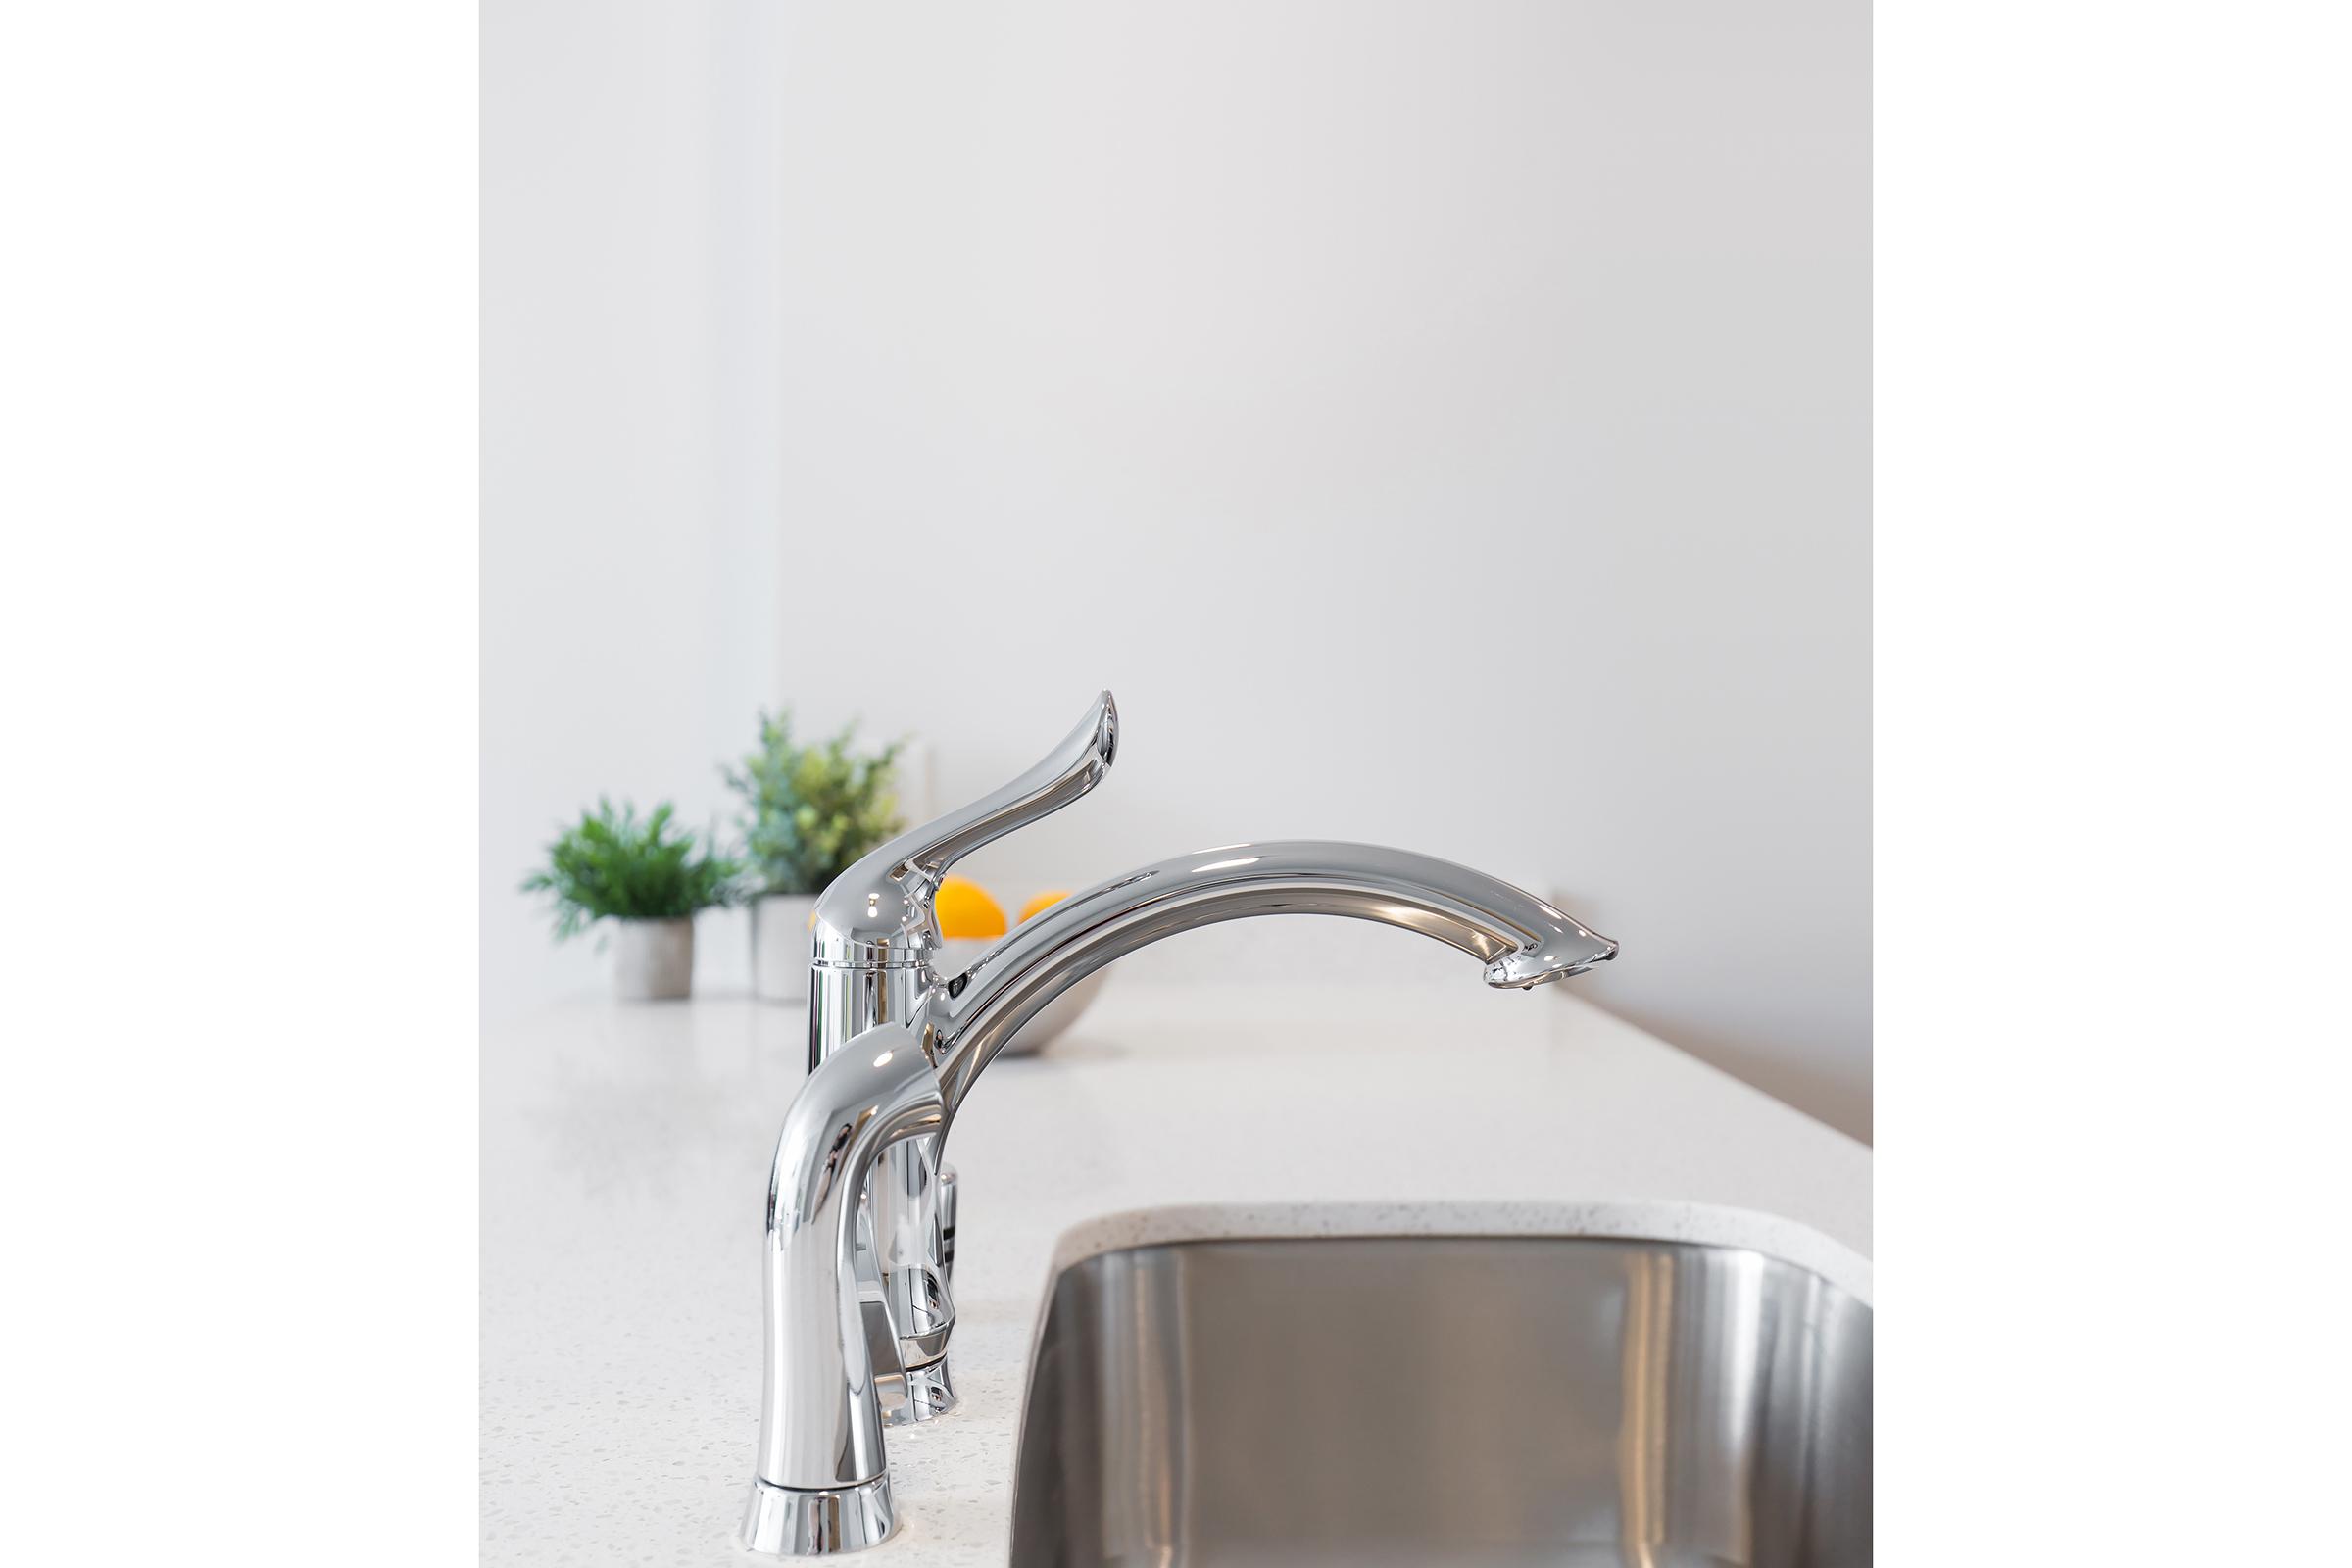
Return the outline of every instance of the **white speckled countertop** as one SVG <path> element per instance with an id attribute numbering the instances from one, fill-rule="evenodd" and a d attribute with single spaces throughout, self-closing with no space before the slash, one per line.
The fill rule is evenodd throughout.
<path id="1" fill-rule="evenodd" d="M 862 1562 L 952 1567 L 1006 1562 L 1014 1448 L 1030 1336 L 1055 1266 L 1139 1240 L 1338 1232 L 1627 1234 L 1746 1245 L 1815 1269 L 1868 1298 L 1871 1152 L 1564 992 L 1118 984 L 1067 1035 L 1040 1056 L 995 1062 L 958 1115 L 946 1155 L 961 1174 L 954 1361 L 962 1406 L 945 1419 L 888 1433 L 901 1531 Z M 802 1011 L 730 999 L 679 1004 L 578 1004 L 486 1029 L 482 1047 L 481 1559 L 488 1563 L 726 1565 L 757 1562 L 732 1544 L 758 1435 L 761 1211 L 775 1137 L 806 1058 Z"/>

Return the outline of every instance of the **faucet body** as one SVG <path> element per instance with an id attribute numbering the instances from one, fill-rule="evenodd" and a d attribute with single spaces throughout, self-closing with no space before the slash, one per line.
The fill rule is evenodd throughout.
<path id="1" fill-rule="evenodd" d="M 753 1550 L 809 1556 L 874 1544 L 893 1528 L 883 1426 L 940 1414 L 955 1401 L 945 1354 L 952 1327 L 954 1175 L 940 1163 L 940 1146 L 972 1084 L 1021 1025 L 1068 987 L 1118 956 L 1172 933 L 1229 919 L 1269 914 L 1341 914 L 1419 931 L 1479 958 L 1490 986 L 1522 990 L 1582 972 L 1613 956 L 1617 947 L 1540 899 L 1484 874 L 1429 857 L 1371 846 L 1306 841 L 1231 845 L 1152 864 L 1070 897 L 1016 927 L 960 975 L 940 975 L 930 899 L 953 859 L 1091 791 L 1115 757 L 1117 715 L 1107 691 L 1056 751 L 995 796 L 882 846 L 830 885 L 819 900 L 812 946 L 809 1076 L 788 1114 L 769 1189 L 766 1370 L 759 1465 L 742 1536 Z"/>
<path id="2" fill-rule="evenodd" d="M 912 1034 L 895 1023 L 867 1032 L 858 1049 L 837 1054 L 809 1077 L 788 1112 L 773 1167 L 767 1202 L 765 1268 L 766 1336 L 760 1452 L 742 1537 L 751 1549 L 788 1555 L 811 1555 L 874 1544 L 893 1527 L 874 1350 L 858 1264 L 859 1200 L 881 1151 L 942 1124 L 944 1103 L 935 1078 Z"/>

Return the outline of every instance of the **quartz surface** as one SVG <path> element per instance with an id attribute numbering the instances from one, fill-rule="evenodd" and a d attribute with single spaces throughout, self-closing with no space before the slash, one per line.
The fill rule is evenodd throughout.
<path id="1" fill-rule="evenodd" d="M 953 1365 L 962 1405 L 947 1418 L 888 1432 L 900 1532 L 862 1561 L 954 1567 L 1006 1562 L 1014 1451 L 1027 1356 L 1053 1272 L 1069 1260 L 1134 1243 L 1219 1236 L 1397 1233 L 1620 1234 L 1745 1245 L 1817 1270 L 1868 1299 L 1872 1159 L 1869 1150 L 1554 987 L 1534 991 L 1121 985 L 1115 978 L 1081 1022 L 1040 1055 L 994 1062 L 957 1115 L 946 1152 L 961 1178 Z M 774 1139 L 806 1062 L 801 1009 L 724 998 L 685 1004 L 575 1004 L 485 1029 L 482 1048 L 481 1560 L 490 1563 L 751 1564 L 732 1540 L 750 1476 L 759 1407 L 761 1223 Z"/>

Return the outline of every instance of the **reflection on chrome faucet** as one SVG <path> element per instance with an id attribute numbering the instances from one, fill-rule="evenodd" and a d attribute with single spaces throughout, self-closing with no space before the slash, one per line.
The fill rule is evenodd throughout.
<path id="1" fill-rule="evenodd" d="M 812 936 L 809 1077 L 788 1112 L 770 1184 L 766 1249 L 766 1351 L 760 1447 L 742 1539 L 753 1550 L 801 1556 L 852 1550 L 882 1541 L 894 1523 L 882 1428 L 945 1413 L 956 1402 L 946 1355 L 953 1329 L 954 1173 L 939 1162 L 942 1139 L 977 1076 L 1025 1022 L 1071 985 L 1120 956 L 1167 935 L 1225 920 L 1264 914 L 1338 914 L 1415 930 L 1476 956 L 1490 986 L 1524 989 L 1580 973 L 1613 956 L 1617 947 L 1533 895 L 1460 865 L 1397 850 L 1310 840 L 1230 845 L 1147 866 L 1071 897 L 1022 923 L 960 975 L 940 975 L 932 898 L 949 867 L 964 855 L 1087 794 L 1114 760 L 1119 717 L 1107 691 L 1056 750 L 998 794 L 884 844 L 842 875 L 820 896 Z"/>

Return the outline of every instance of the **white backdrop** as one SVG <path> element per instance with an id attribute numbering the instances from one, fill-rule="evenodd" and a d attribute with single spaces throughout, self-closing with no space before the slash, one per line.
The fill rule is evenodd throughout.
<path id="1" fill-rule="evenodd" d="M 1098 685 L 1116 690 L 1126 722 L 1120 766 L 1096 798 L 970 862 L 1007 901 L 1201 845 L 1289 834 L 1386 841 L 1457 858 L 1552 892 L 1626 949 L 1587 994 L 1843 1128 L 1868 1136 L 1870 1068 L 1868 9 L 1861 4 L 1198 6 L 866 9 L 499 3 L 485 13 L 484 991 L 495 1007 L 589 982 L 586 956 L 554 954 L 511 886 L 557 814 L 602 787 L 716 804 L 715 760 L 747 738 L 758 702 L 928 739 L 943 801 L 992 788 L 1060 735 Z M 1424 973 L 1462 985 L 1465 1028 L 1491 1004 L 1453 956 L 1378 928 L 1261 921 L 1175 941 L 1126 962 L 1160 974 Z"/>

